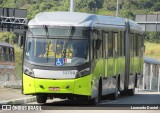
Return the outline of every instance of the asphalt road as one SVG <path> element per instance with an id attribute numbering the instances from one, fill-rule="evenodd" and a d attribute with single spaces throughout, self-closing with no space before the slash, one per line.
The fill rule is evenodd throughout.
<path id="1" fill-rule="evenodd" d="M 21 111 L 21 113 L 30 113 L 28 112 L 37 113 L 47 113 L 52 111 L 50 110 L 54 110 L 54 113 L 107 113 L 105 112 L 110 113 L 159 113 L 160 111 L 160 93 L 150 92 L 138 92 L 133 96 L 128 96 L 120 97 L 116 100 L 115 101 L 107 100 L 103 100 L 98 104 L 93 106 L 89 105 L 83 103 L 83 101 L 69 100 L 62 100 L 58 99 L 48 100 L 46 104 L 42 104 L 32 103 L 27 104 L 30 106 L 37 106 L 39 105 L 42 109 L 42 111 Z M 8 111 L 0 111 L 1 112 L 8 113 Z M 16 111 L 12 111 L 12 113 L 19 113 Z M 47 110 L 49 111 L 46 111 Z"/>

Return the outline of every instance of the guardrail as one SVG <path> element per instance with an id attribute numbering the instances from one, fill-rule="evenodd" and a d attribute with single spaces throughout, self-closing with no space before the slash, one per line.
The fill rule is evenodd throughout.
<path id="1" fill-rule="evenodd" d="M 158 91 L 159 93 L 160 89 L 160 60 L 158 60 L 154 58 L 144 57 L 144 66 L 143 75 L 142 88 L 143 90 Z"/>

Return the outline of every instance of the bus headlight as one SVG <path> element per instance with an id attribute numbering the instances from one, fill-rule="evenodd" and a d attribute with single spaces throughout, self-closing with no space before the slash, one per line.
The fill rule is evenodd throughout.
<path id="1" fill-rule="evenodd" d="M 77 72 L 76 77 L 77 78 L 83 77 L 89 75 L 90 73 L 90 68 L 87 68 L 81 71 Z"/>
<path id="2" fill-rule="evenodd" d="M 24 68 L 24 73 L 27 75 L 34 77 L 34 73 L 31 69 L 27 68 Z"/>

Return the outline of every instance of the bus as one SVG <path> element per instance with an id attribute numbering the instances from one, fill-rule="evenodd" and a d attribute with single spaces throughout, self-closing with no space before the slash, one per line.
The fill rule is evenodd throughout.
<path id="1" fill-rule="evenodd" d="M 14 47 L 11 45 L 5 42 L 0 42 L 0 86 L 3 86 L 1 87 L 5 86 L 5 83 L 3 83 L 11 80 L 14 80 L 15 76 L 15 64 L 14 51 Z"/>
<path id="2" fill-rule="evenodd" d="M 135 88 L 139 86 L 141 82 L 143 74 L 143 53 L 144 49 L 143 32 L 142 28 L 134 21 L 118 17 L 97 15 L 93 14 L 84 13 L 76 12 L 43 12 L 37 14 L 33 19 L 29 21 L 28 25 L 28 29 L 25 36 L 24 56 L 23 67 L 23 93 L 27 95 L 36 95 L 37 103 L 46 103 L 47 98 L 79 99 L 83 99 L 90 104 L 95 104 L 99 102 L 103 97 L 107 96 L 111 99 L 117 99 L 118 95 L 134 95 Z"/>

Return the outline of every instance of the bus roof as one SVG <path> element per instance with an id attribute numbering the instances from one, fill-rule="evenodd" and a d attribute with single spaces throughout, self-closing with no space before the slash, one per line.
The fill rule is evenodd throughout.
<path id="1" fill-rule="evenodd" d="M 12 47 L 14 46 L 5 42 L 0 42 L 0 46 L 3 46 Z"/>
<path id="2" fill-rule="evenodd" d="M 45 25 L 62 26 L 74 26 L 89 27 L 93 27 L 97 25 L 99 26 L 100 25 L 120 26 L 123 26 L 125 29 L 125 22 L 128 21 L 129 21 L 130 25 L 135 28 L 136 27 L 137 29 L 141 29 L 139 25 L 135 22 L 130 20 L 127 20 L 123 18 L 111 16 L 105 16 L 92 14 L 76 12 L 40 12 L 42 13 L 38 13 L 33 19 L 29 21 L 28 25 L 30 26 L 35 25 Z"/>

